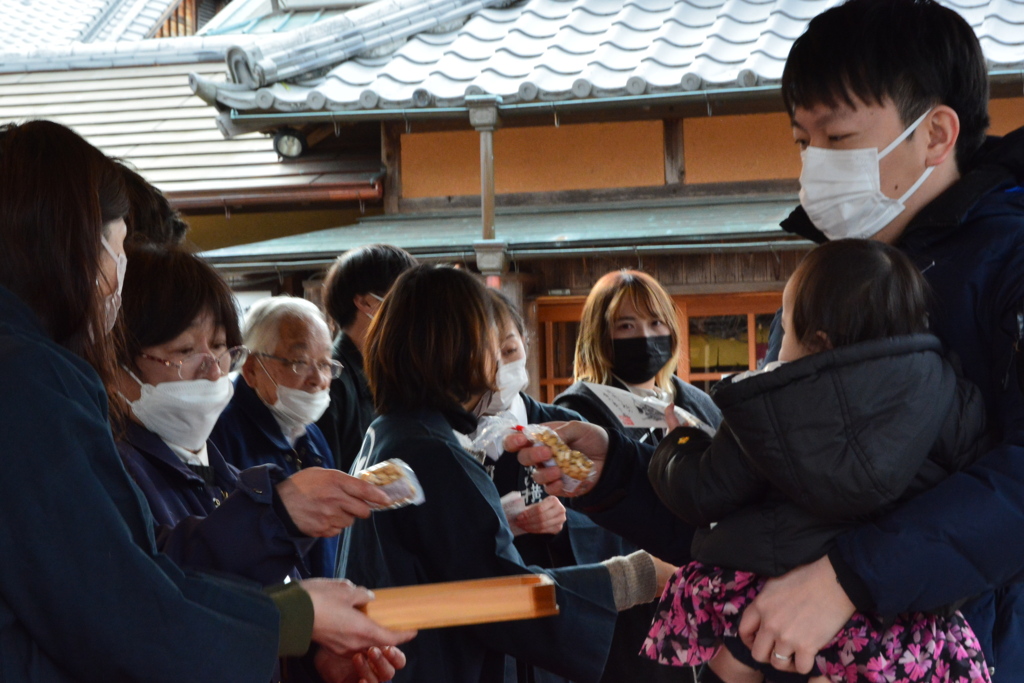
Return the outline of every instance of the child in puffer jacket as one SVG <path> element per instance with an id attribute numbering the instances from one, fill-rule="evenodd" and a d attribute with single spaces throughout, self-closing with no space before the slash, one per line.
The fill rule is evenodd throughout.
<path id="1" fill-rule="evenodd" d="M 660 499 L 685 521 L 698 527 L 692 545 L 693 562 L 681 568 L 666 587 L 644 649 L 646 655 L 667 665 L 692 666 L 709 663 L 702 681 L 737 683 L 809 680 L 755 661 L 737 634 L 742 613 L 768 579 L 827 555 L 837 536 L 935 485 L 985 452 L 985 412 L 979 392 L 946 361 L 940 341 L 927 332 L 927 284 L 911 262 L 897 250 L 878 241 L 840 240 L 824 244 L 808 254 L 788 282 L 783 295 L 783 343 L 776 367 L 727 378 L 712 391 L 725 419 L 713 439 L 694 427 L 678 427 L 661 441 L 650 464 L 650 479 Z M 858 612 L 817 656 L 811 682 L 991 681 L 979 643 L 961 614 L 946 605 L 930 613 L 905 614 L 890 618 Z M 788 661 L 792 653 L 775 652 L 771 656 Z"/>

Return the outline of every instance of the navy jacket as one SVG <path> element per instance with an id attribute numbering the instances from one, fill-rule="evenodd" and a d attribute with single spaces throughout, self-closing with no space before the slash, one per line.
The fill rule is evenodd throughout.
<path id="1" fill-rule="evenodd" d="M 556 398 L 554 404 L 578 412 L 589 422 L 602 426 L 607 430 L 617 430 L 629 438 L 655 446 L 664 435 L 663 430 L 625 427 L 605 404 L 582 382 L 576 382 Z M 671 379 L 675 390 L 675 405 L 694 415 L 713 428 L 717 428 L 721 420 L 721 414 L 708 394 L 685 382 L 673 375 Z M 628 387 L 613 377 L 610 386 L 628 391 Z"/>
<path id="2" fill-rule="evenodd" d="M 516 549 L 493 483 L 482 465 L 461 447 L 452 427 L 440 412 L 423 411 L 384 415 L 373 422 L 355 466 L 362 468 L 393 457 L 404 459 L 416 473 L 427 499 L 422 505 L 374 513 L 369 520 L 359 520 L 344 532 L 338 574 L 359 584 L 374 588 L 536 573 L 544 570 L 526 565 Z M 546 571 L 557 582 L 558 617 L 423 631 L 403 648 L 409 664 L 395 676 L 395 682 L 426 681 L 433 683 L 501 683 L 506 680 L 506 654 L 582 683 L 599 679 L 616 619 L 608 571 L 599 564 Z"/>
<path id="3" fill-rule="evenodd" d="M 997 683 L 1024 681 L 1024 544 L 1018 541 L 1024 537 L 1024 396 L 1015 376 L 1014 344 L 1018 336 L 1017 316 L 1024 300 L 1024 131 L 1024 127 L 1002 138 L 991 138 L 973 159 L 962 178 L 914 216 L 896 245 L 917 263 L 935 293 L 930 328 L 961 360 L 965 376 L 980 388 L 1000 443 L 971 467 L 876 522 L 862 526 L 838 539 L 838 552 L 829 553 L 845 588 L 859 608 L 872 607 L 885 614 L 928 608 L 971 596 L 981 596 L 961 608 L 982 642 Z M 824 241 L 800 208 L 783 223 L 784 229 Z"/>
<path id="4" fill-rule="evenodd" d="M 228 463 L 241 470 L 267 464 L 276 465 L 289 476 L 306 467 L 334 468 L 334 460 L 323 436 L 315 424 L 308 425 L 306 433 L 292 447 L 284 436 L 274 416 L 252 388 L 240 376 L 235 379 L 235 390 L 233 398 L 217 422 L 209 440 L 220 452 Z M 299 567 L 303 576 L 334 577 L 334 565 L 338 544 L 338 537 L 317 539 L 308 553 L 305 564 Z"/>
<path id="5" fill-rule="evenodd" d="M 694 529 L 680 520 L 659 501 L 647 477 L 647 468 L 657 442 L 651 439 L 652 430 L 624 427 L 596 395 L 578 381 L 556 399 L 556 404 L 575 409 L 590 422 L 604 427 L 609 435 L 609 454 L 600 479 L 592 491 L 586 495 L 571 500 L 573 507 L 586 513 L 592 520 L 635 545 L 670 563 L 682 564 L 690 560 L 689 545 Z M 716 429 L 721 422 L 721 413 L 709 395 L 673 376 L 673 383 L 676 389 L 675 404 L 693 414 Z M 625 385 L 614 379 L 611 386 L 627 391 Z"/>
<path id="6" fill-rule="evenodd" d="M 725 419 L 713 440 L 698 429 L 680 427 L 658 445 L 648 475 L 665 505 L 699 529 L 693 541 L 693 558 L 707 564 L 776 576 L 826 555 L 836 537 L 864 520 L 876 517 L 969 465 L 986 450 L 984 405 L 978 388 L 961 378 L 944 358 L 940 340 L 925 334 L 865 342 L 809 356 L 735 383 L 726 378 L 711 392 Z"/>
<path id="7" fill-rule="evenodd" d="M 174 681 L 247 682 L 270 680 L 276 662 L 279 614 L 272 601 L 256 588 L 184 572 L 156 550 L 152 517 L 145 500 L 123 467 L 109 429 L 106 392 L 97 375 L 85 361 L 54 343 L 45 333 L 33 312 L 8 290 L 0 286 L 0 441 L 3 445 L 4 475 L 0 480 L 0 544 L 0 676 L 10 681 Z"/>
<path id="8" fill-rule="evenodd" d="M 116 445 L 126 468 L 145 495 L 157 524 L 157 546 L 181 567 L 230 573 L 267 585 L 278 583 L 290 575 L 314 542 L 296 530 L 280 503 L 275 504 L 274 486 L 282 479 L 282 472 L 273 465 L 256 466 L 241 472 L 227 463 L 214 444 L 208 442 L 211 482 L 206 481 L 179 459 L 157 434 L 132 421 Z"/>
<path id="9" fill-rule="evenodd" d="M 335 338 L 333 357 L 344 366 L 341 376 L 333 380 L 330 387 L 331 403 L 324 415 L 316 423 L 322 432 L 331 450 L 337 467 L 347 472 L 359 452 L 366 430 L 376 417 L 372 396 L 364 372 L 364 360 L 361 352 L 352 339 L 342 332 Z"/>

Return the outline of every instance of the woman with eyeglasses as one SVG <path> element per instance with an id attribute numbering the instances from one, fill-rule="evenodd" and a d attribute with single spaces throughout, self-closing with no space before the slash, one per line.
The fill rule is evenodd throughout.
<path id="1" fill-rule="evenodd" d="M 110 336 L 125 288 L 124 216 L 128 208 L 120 171 L 108 158 L 68 128 L 45 120 L 0 127 L 0 440 L 4 472 L 0 485 L 0 663 L 4 680 L 39 681 L 253 682 L 270 680 L 279 655 L 301 655 L 314 640 L 339 659 L 373 645 L 394 644 L 413 635 L 382 630 L 353 607 L 373 597 L 361 589 L 336 581 L 301 581 L 262 590 L 253 583 L 183 571 L 155 547 L 153 514 L 120 460 L 111 432 L 108 392 L 116 380 L 116 335 Z M 358 681 L 358 673 L 330 666 L 331 681 Z"/>
<path id="2" fill-rule="evenodd" d="M 229 463 L 241 469 L 273 463 L 287 474 L 302 478 L 308 472 L 323 472 L 325 467 L 336 474 L 332 451 L 316 423 L 330 404 L 330 381 L 341 373 L 342 365 L 332 358 L 331 338 L 323 313 L 311 302 L 298 297 L 276 296 L 255 302 L 246 315 L 242 339 L 250 352 L 234 382 L 234 394 L 214 428 L 211 439 Z M 333 577 L 340 527 L 334 527 L 314 545 L 300 569 L 304 576 Z"/>
<path id="3" fill-rule="evenodd" d="M 303 575 L 303 559 L 320 535 L 335 535 L 358 515 L 368 513 L 368 506 L 358 495 L 382 503 L 378 490 L 340 472 L 314 468 L 289 477 L 273 465 L 256 466 L 240 471 L 228 463 L 208 438 L 215 422 L 234 392 L 229 374 L 239 369 L 249 353 L 241 339 L 235 305 L 228 285 L 209 265 L 186 251 L 151 246 L 129 247 L 119 327 L 125 341 L 118 352 L 118 394 L 127 404 L 126 418 L 115 425 L 118 450 L 127 469 L 144 494 L 157 522 L 157 546 L 179 565 L 190 569 L 225 572 L 268 585 Z M 336 487 L 335 495 L 321 495 Z"/>

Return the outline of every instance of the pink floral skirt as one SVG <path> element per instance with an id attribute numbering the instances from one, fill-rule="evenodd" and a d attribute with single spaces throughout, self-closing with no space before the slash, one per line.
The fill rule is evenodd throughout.
<path id="1" fill-rule="evenodd" d="M 948 617 L 920 613 L 904 614 L 887 623 L 869 614 L 856 613 L 831 642 L 818 653 L 816 660 L 817 669 L 834 683 L 940 683 L 990 683 L 991 679 L 978 639 L 959 611 Z M 711 660 L 720 649 L 723 637 L 738 637 L 740 619 L 745 608 L 759 593 L 765 582 L 764 578 L 747 572 L 723 569 L 694 562 L 679 569 L 666 586 L 641 654 L 660 663 L 675 666 L 698 666 Z"/>

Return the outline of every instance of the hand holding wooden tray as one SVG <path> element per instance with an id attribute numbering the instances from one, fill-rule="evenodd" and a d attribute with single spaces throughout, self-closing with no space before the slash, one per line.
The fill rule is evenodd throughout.
<path id="1" fill-rule="evenodd" d="M 380 625 L 393 629 L 426 629 L 546 617 L 558 614 L 554 582 L 546 574 L 529 574 L 514 576 L 390 588 L 374 589 L 376 599 L 359 608 Z"/>

